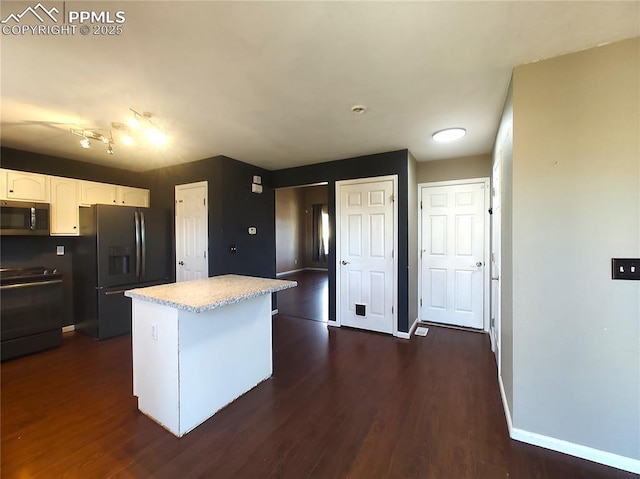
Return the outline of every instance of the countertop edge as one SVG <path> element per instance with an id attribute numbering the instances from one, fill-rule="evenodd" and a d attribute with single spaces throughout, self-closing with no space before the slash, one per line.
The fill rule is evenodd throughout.
<path id="1" fill-rule="evenodd" d="M 298 286 L 296 281 L 290 281 L 289 284 L 283 284 L 251 292 L 243 295 L 230 297 L 223 300 L 214 302 L 201 306 L 191 306 L 186 304 L 164 299 L 153 297 L 138 293 L 134 290 L 125 291 L 124 295 L 131 298 L 174 308 L 180 310 L 196 313 L 200 313 L 212 310 L 261 296 L 274 293 Z"/>

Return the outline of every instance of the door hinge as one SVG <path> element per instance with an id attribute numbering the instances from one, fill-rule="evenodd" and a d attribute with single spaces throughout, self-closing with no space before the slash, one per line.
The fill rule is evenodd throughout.
<path id="1" fill-rule="evenodd" d="M 423 304 L 423 300 L 421 299 L 420 299 L 420 304 L 421 308 Z"/>
<path id="2" fill-rule="evenodd" d="M 206 198 L 203 198 L 203 205 L 207 206 L 206 205 Z"/>
<path id="3" fill-rule="evenodd" d="M 423 203 L 424 202 L 420 201 L 420 209 L 423 209 Z"/>
<path id="4" fill-rule="evenodd" d="M 392 203 L 395 201 L 395 195 L 391 195 L 390 200 Z"/>
<path id="5" fill-rule="evenodd" d="M 204 258 L 206 258 L 207 257 L 207 253 L 205 249 L 204 254 Z"/>
<path id="6" fill-rule="evenodd" d="M 394 313 L 394 308 L 392 305 L 391 310 L 392 316 Z"/>

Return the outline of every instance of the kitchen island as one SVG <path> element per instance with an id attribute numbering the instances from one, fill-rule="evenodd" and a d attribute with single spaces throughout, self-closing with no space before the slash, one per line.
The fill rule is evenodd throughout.
<path id="1" fill-rule="evenodd" d="M 138 409 L 180 438 L 224 407 L 272 375 L 272 344 L 271 293 L 297 286 L 297 282 L 235 275 L 225 275 L 203 279 L 129 290 L 124 294 L 132 299 L 133 393 L 138 399 Z"/>

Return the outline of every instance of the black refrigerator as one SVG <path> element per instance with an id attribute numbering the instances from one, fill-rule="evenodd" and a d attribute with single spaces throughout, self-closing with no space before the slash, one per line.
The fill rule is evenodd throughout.
<path id="1" fill-rule="evenodd" d="M 74 260 L 74 294 L 76 329 L 97 339 L 102 340 L 131 333 L 131 299 L 123 295 L 125 291 L 135 288 L 171 282 L 171 214 L 169 210 L 102 205 L 80 208 L 80 230 Z"/>

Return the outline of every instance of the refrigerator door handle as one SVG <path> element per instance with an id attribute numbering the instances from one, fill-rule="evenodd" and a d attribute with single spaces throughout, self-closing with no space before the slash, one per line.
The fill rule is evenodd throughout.
<path id="1" fill-rule="evenodd" d="M 135 248 L 136 252 L 135 271 L 136 278 L 138 281 L 140 277 L 141 255 L 141 243 L 140 224 L 140 220 L 138 211 L 134 211 L 135 231 Z"/>
<path id="2" fill-rule="evenodd" d="M 144 212 L 140 211 L 140 219 L 141 241 L 141 275 L 142 277 L 146 276 L 146 229 Z"/>

